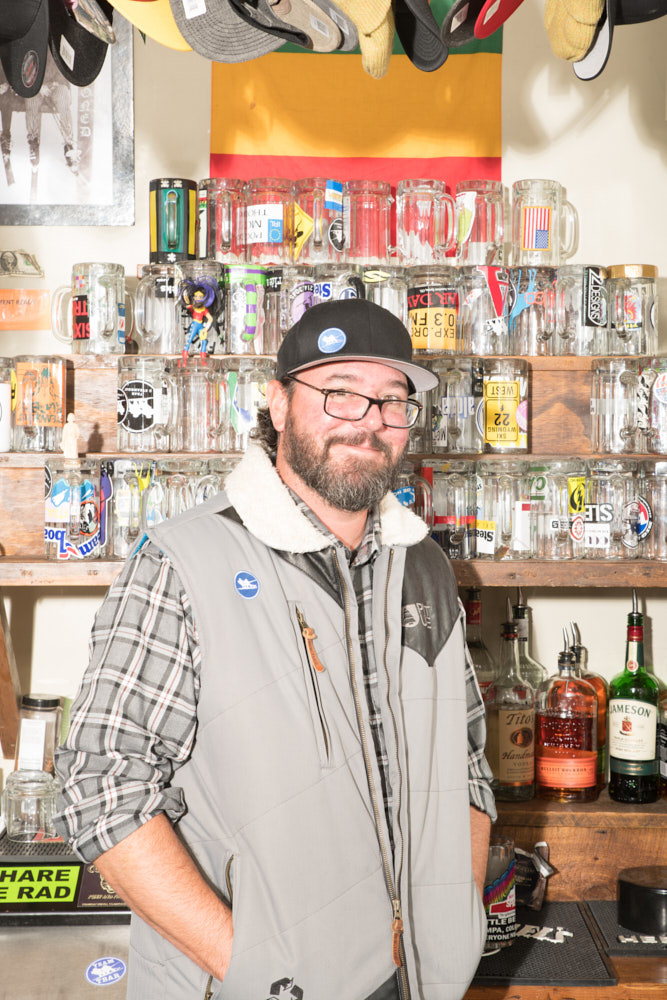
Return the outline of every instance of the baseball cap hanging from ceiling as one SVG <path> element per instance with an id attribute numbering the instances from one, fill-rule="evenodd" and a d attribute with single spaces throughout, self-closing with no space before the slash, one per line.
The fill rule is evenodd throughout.
<path id="1" fill-rule="evenodd" d="M 47 0 L 3 0 L 0 4 L 0 59 L 7 81 L 17 95 L 28 98 L 36 96 L 39 92 L 43 81 L 48 47 L 49 27 L 49 16 Z"/>
<path id="2" fill-rule="evenodd" d="M 79 0 L 78 7 L 86 22 L 89 16 L 94 19 L 99 31 L 94 33 L 82 25 L 81 20 L 67 10 L 63 0 L 49 0 L 50 23 L 49 32 L 49 45 L 53 59 L 63 77 L 76 86 L 81 87 L 89 86 L 99 75 L 107 54 L 109 43 L 101 38 L 100 34 L 111 34 L 115 41 L 112 24 L 113 9 L 107 0 Z M 109 30 L 105 32 L 98 17 L 103 17 Z"/>
<path id="3" fill-rule="evenodd" d="M 440 28 L 431 10 L 428 0 L 395 0 L 394 15 L 397 35 L 406 54 L 415 67 L 426 72 L 434 71 L 444 64 L 449 53 L 440 36 Z"/>
<path id="4" fill-rule="evenodd" d="M 283 45 L 286 39 L 251 25 L 239 15 L 228 0 L 170 0 L 171 10 L 178 29 L 192 49 L 202 56 L 213 61 L 226 62 L 244 62 L 275 51 Z"/>
<path id="5" fill-rule="evenodd" d="M 109 0 L 115 10 L 144 34 L 161 44 L 178 51 L 192 51 L 191 47 L 183 37 L 178 28 L 170 7 L 169 0 Z"/>
<path id="6" fill-rule="evenodd" d="M 289 42 L 313 51 L 325 53 L 337 50 L 354 48 L 357 43 L 356 32 L 351 22 L 327 0 L 229 0 L 235 12 L 250 26 L 282 39 L 282 43 Z"/>
<path id="7" fill-rule="evenodd" d="M 502 26 L 521 4 L 524 0 L 456 0 L 443 21 L 441 32 L 442 41 L 448 47 L 458 47 L 478 39 L 487 38 Z"/>
<path id="8" fill-rule="evenodd" d="M 593 42 L 584 57 L 572 63 L 576 77 L 583 80 L 591 80 L 600 75 L 607 63 L 611 50 L 615 26 L 641 23 L 656 19 L 667 14 L 667 0 L 606 0 L 601 16 L 596 28 Z M 578 6 L 575 0 L 574 7 Z"/>

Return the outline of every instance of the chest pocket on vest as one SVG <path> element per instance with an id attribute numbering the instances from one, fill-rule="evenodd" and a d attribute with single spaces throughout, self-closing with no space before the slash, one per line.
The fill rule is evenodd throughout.
<path id="1" fill-rule="evenodd" d="M 290 602 L 290 610 L 297 638 L 297 644 L 302 664 L 306 697 L 313 726 L 315 740 L 322 767 L 329 768 L 333 765 L 332 737 L 322 696 L 322 679 L 327 667 L 320 658 L 317 647 L 317 633 L 308 622 L 307 611 L 295 602 Z"/>

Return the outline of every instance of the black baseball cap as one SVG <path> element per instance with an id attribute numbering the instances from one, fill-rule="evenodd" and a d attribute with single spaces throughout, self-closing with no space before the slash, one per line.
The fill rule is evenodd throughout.
<path id="1" fill-rule="evenodd" d="M 62 0 L 49 0 L 50 25 L 49 30 L 49 44 L 52 56 L 61 74 L 72 84 L 80 87 L 89 86 L 99 75 L 106 57 L 109 45 L 80 24 L 68 10 Z M 113 18 L 113 9 L 107 0 L 97 0 L 100 10 L 111 26 Z"/>
<path id="2" fill-rule="evenodd" d="M 313 306 L 288 331 L 278 351 L 276 377 L 279 381 L 286 376 L 324 364 L 340 361 L 371 361 L 381 363 L 401 371 L 407 376 L 410 392 L 421 392 L 436 388 L 439 379 L 432 371 L 412 361 L 412 347 L 410 335 L 401 321 L 389 311 L 367 299 L 355 298 L 323 303 Z"/>
<path id="3" fill-rule="evenodd" d="M 394 11 L 396 32 L 407 55 L 413 64 L 422 71 L 431 72 L 441 67 L 447 59 L 449 51 L 440 38 L 440 27 L 431 10 L 428 0 L 395 0 Z"/>
<path id="4" fill-rule="evenodd" d="M 43 81 L 48 47 L 49 15 L 47 0 L 3 0 L 0 4 L 0 59 L 7 81 L 17 95 L 28 98 L 36 96 L 39 92 Z"/>

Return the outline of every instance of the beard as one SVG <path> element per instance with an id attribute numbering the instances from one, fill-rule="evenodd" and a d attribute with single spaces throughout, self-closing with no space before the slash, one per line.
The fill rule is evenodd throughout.
<path id="1" fill-rule="evenodd" d="M 394 487 L 407 445 L 395 459 L 390 447 L 373 432 L 359 430 L 352 434 L 334 435 L 322 444 L 307 432 L 300 432 L 296 429 L 291 412 L 288 412 L 284 429 L 280 436 L 280 440 L 286 462 L 305 484 L 331 506 L 344 511 L 357 512 L 368 509 L 381 500 Z M 377 451 L 368 457 L 350 455 L 336 460 L 330 456 L 331 447 L 337 443 L 355 446 L 369 446 Z M 383 457 L 381 462 L 378 453 Z"/>

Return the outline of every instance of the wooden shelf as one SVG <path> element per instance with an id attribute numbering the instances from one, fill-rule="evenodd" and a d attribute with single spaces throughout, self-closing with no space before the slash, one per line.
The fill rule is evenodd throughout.
<path id="1" fill-rule="evenodd" d="M 5 587 L 101 587 L 108 588 L 123 567 L 123 561 L 94 559 L 88 560 L 69 560 L 61 562 L 41 559 L 18 559 L 0 558 L 0 586 Z"/>
<path id="2" fill-rule="evenodd" d="M 452 564 L 458 584 L 462 586 L 497 587 L 513 587 L 517 586 L 559 588 L 667 588 L 667 563 L 647 559 L 611 560 L 569 560 L 555 561 L 534 559 L 497 561 L 480 559 L 468 560 L 453 560 Z"/>
<path id="3" fill-rule="evenodd" d="M 616 899 L 617 872 L 626 867 L 655 864 L 667 856 L 667 798 L 647 805 L 629 805 L 611 801 L 606 788 L 593 803 L 565 803 L 547 802 L 536 799 L 521 803 L 497 802 L 498 820 L 493 832 L 512 838 L 517 846 L 530 851 L 538 841 L 547 841 L 550 851 L 550 861 L 558 871 L 548 881 L 548 898 L 553 900 L 602 899 Z"/>

